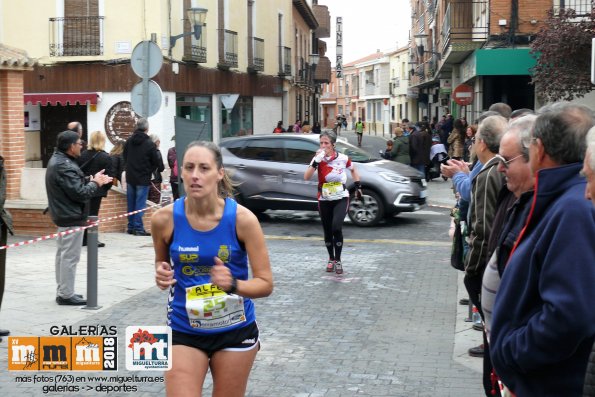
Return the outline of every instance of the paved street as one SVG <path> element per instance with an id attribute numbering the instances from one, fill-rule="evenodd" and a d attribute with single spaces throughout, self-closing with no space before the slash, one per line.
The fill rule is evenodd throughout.
<path id="1" fill-rule="evenodd" d="M 415 214 L 400 214 L 393 222 L 371 230 L 347 226 L 343 259 L 346 272 L 341 278 L 324 272 L 326 253 L 322 241 L 322 231 L 316 220 L 292 229 L 291 220 L 262 221 L 270 253 L 275 279 L 275 291 L 271 297 L 256 301 L 257 317 L 261 331 L 262 347 L 251 375 L 247 396 L 481 396 L 480 359 L 468 358 L 466 349 L 479 343 L 480 334 L 463 321 L 468 310 L 456 302 L 464 295 L 460 272 L 453 270 L 447 260 L 450 250 L 447 233 L 449 221 L 447 207 L 450 203 L 449 183 L 439 179 L 429 183 L 430 206 Z M 54 265 L 55 241 L 45 241 L 8 250 L 7 286 L 0 318 L 0 328 L 9 328 L 14 336 L 48 336 L 51 325 L 117 325 L 119 341 L 119 376 L 154 376 L 160 372 L 130 372 L 125 369 L 125 327 L 133 325 L 159 325 L 164 323 L 167 296 L 153 285 L 151 238 L 117 234 L 105 234 L 100 237 L 108 246 L 99 250 L 99 311 L 56 305 L 54 301 Z M 18 383 L 16 377 L 33 373 L 8 372 L 5 365 L 0 371 L 0 396 L 43 396 L 42 387 L 48 383 Z M 136 383 L 137 393 L 111 392 L 113 396 L 147 396 L 164 395 L 163 383 Z M 83 255 L 78 273 L 77 291 L 86 295 L 86 255 Z M 91 376 L 101 376 L 107 373 L 75 372 L 91 386 L 100 385 Z M 93 396 L 107 394 L 91 390 L 83 393 L 49 393 L 55 396 Z M 0 360 L 6 363 L 8 350 L 6 337 L 0 345 Z"/>

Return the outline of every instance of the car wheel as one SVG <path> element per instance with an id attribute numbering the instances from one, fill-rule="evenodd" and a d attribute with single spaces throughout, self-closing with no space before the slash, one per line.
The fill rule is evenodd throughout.
<path id="1" fill-rule="evenodd" d="M 237 190 L 234 194 L 234 198 L 238 204 L 239 204 L 245 207 L 250 210 L 250 211 L 256 215 L 259 215 L 263 213 L 266 209 L 258 208 L 254 208 L 246 204 L 246 202 L 242 195 Z"/>
<path id="2" fill-rule="evenodd" d="M 348 210 L 348 216 L 355 225 L 364 227 L 376 225 L 384 216 L 384 206 L 379 196 L 375 192 L 364 189 L 363 192 L 362 200 L 351 199 Z"/>

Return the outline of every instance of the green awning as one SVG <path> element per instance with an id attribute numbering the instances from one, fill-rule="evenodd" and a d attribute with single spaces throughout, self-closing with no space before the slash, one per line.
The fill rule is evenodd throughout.
<path id="1" fill-rule="evenodd" d="M 534 67 L 536 63 L 536 59 L 529 53 L 530 48 L 502 48 L 500 49 L 482 49 L 475 51 L 474 55 L 476 59 L 476 75 L 490 76 L 491 75 L 530 75 L 530 69 Z"/>

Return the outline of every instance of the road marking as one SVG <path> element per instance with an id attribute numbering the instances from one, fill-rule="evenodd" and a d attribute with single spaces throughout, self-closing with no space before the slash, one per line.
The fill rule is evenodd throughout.
<path id="1" fill-rule="evenodd" d="M 398 239 L 344 239 L 344 243 L 368 243 L 391 244 L 413 245 L 420 246 L 434 246 L 451 247 L 452 243 L 448 242 L 426 241 L 400 240 Z M 311 241 L 320 241 L 322 237 L 312 237 L 290 236 L 285 236 L 265 235 L 265 238 L 271 240 L 288 240 Z"/>

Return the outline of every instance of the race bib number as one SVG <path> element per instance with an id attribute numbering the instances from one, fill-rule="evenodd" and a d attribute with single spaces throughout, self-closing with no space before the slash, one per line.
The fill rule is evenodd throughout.
<path id="1" fill-rule="evenodd" d="M 207 283 L 186 288 L 186 309 L 191 327 L 203 329 L 214 329 L 225 328 L 245 321 L 244 302 L 243 297 L 233 294 L 228 294 L 217 286 Z"/>
<path id="2" fill-rule="evenodd" d="M 325 182 L 322 186 L 321 194 L 323 198 L 328 199 L 337 199 L 343 197 L 344 188 L 342 182 Z"/>

